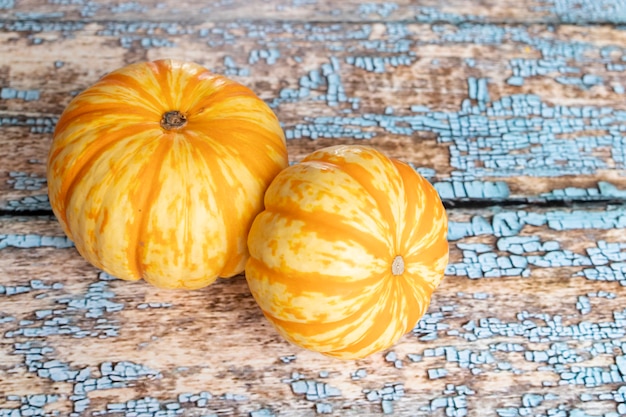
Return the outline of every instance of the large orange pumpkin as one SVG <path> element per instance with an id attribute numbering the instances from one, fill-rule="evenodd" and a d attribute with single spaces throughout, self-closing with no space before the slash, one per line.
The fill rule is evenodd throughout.
<path id="1" fill-rule="evenodd" d="M 448 258 L 447 221 L 445 210 L 435 189 L 408 165 L 386 157 L 372 148 L 360 146 L 335 146 L 312 153 L 301 162 L 282 171 L 274 180 L 265 194 L 265 209 L 254 221 L 248 239 L 250 254 L 246 267 L 246 278 L 252 293 L 266 317 L 286 339 L 299 346 L 339 358 L 361 358 L 390 346 L 414 327 L 429 305 L 431 295 L 442 279 Z"/>
<path id="2" fill-rule="evenodd" d="M 247 233 L 254 218 L 263 208 L 263 194 L 272 180 L 287 164 L 287 154 L 283 132 L 276 117 L 269 107 L 249 89 L 223 76 L 213 74 L 198 64 L 169 60 L 133 64 L 110 73 L 82 92 L 70 102 L 58 121 L 49 155 L 47 173 L 50 203 L 65 232 L 74 242 L 79 252 L 94 265 L 117 277 L 127 280 L 144 279 L 157 287 L 194 289 L 208 285 L 218 277 L 228 277 L 242 272 L 248 255 L 246 244 Z"/>

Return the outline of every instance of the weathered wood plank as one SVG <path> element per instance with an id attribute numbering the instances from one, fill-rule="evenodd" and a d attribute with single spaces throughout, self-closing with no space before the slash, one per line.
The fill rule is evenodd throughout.
<path id="1" fill-rule="evenodd" d="M 31 415 L 198 415 L 303 416 L 332 412 L 336 415 L 379 415 L 392 409 L 400 416 L 612 416 L 626 414 L 626 290 L 625 206 L 554 209 L 524 206 L 478 210 L 450 209 L 451 264 L 425 319 L 389 351 L 358 362 L 339 362 L 287 345 L 265 322 L 240 276 L 192 293 L 169 292 L 111 279 L 83 262 L 50 216 L 0 217 L 0 416 Z M 71 97 L 110 70 L 140 60 L 167 57 L 194 60 L 249 85 L 274 108 L 285 127 L 292 162 L 319 147 L 340 143 L 367 143 L 413 164 L 433 182 L 449 205 L 478 200 L 481 204 L 586 200 L 625 201 L 626 107 L 624 103 L 626 38 L 626 11 L 622 0 L 446 1 L 357 1 L 299 0 L 191 2 L 145 0 L 112 4 L 101 1 L 0 0 L 0 58 L 0 108 L 0 212 L 46 212 L 45 159 L 56 119 Z"/>
<path id="2" fill-rule="evenodd" d="M 111 70 L 138 60 L 168 57 L 193 60 L 250 86 L 275 109 L 286 130 L 291 158 L 295 162 L 314 149 L 338 143 L 368 143 L 415 165 L 426 177 L 435 182 L 443 198 L 452 203 L 468 200 L 503 201 L 624 200 L 626 105 L 624 101 L 626 31 L 608 26 L 587 27 L 531 25 L 380 23 L 344 24 L 255 22 L 203 23 L 98 22 L 83 24 L 64 20 L 37 27 L 5 21 L 0 32 L 0 55 L 13 57 L 0 68 L 0 149 L 0 210 L 46 210 L 45 159 L 56 119 L 72 96 Z"/>
<path id="3" fill-rule="evenodd" d="M 166 0 L 156 3 L 149 0 L 115 3 L 111 3 L 100 0 L 82 1 L 7 0 L 0 7 L 0 18 L 8 19 L 17 18 L 88 21 L 107 20 L 135 20 L 138 13 L 156 21 L 186 21 L 199 22 L 243 19 L 293 21 L 361 21 L 384 21 L 457 22 L 538 23 L 611 23 L 618 24 L 626 22 L 626 6 L 619 0 L 606 0 L 591 2 L 576 0 L 534 0 L 521 2 L 512 0 L 449 0 L 444 3 L 436 0 L 399 0 L 395 1 L 379 0 L 364 2 L 353 0 L 335 2 L 328 0 L 265 0 L 261 1 L 225 0 L 208 3 L 203 1 L 187 1 L 182 4 L 174 0 Z"/>
<path id="4" fill-rule="evenodd" d="M 288 345 L 269 327 L 249 294 L 244 278 L 239 276 L 193 292 L 162 291 L 144 284 L 118 281 L 98 272 L 79 257 L 53 219 L 42 217 L 3 217 L 0 223 L 0 415 L 10 415 L 12 409 L 94 415 L 100 411 L 115 415 L 146 409 L 148 415 L 195 415 L 312 416 L 332 409 L 335 415 L 379 415 L 385 410 L 401 416 L 442 415 L 494 416 L 543 415 L 597 416 L 624 411 L 626 371 L 626 269 L 626 210 L 625 206 L 576 209 L 538 209 L 531 207 L 473 210 L 450 210 L 451 260 L 446 277 L 423 320 L 391 350 L 357 362 L 338 361 Z"/>

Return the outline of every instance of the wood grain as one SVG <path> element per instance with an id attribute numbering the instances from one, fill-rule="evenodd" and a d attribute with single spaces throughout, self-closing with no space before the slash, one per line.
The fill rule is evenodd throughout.
<path id="1" fill-rule="evenodd" d="M 338 416 L 495 416 L 612 417 L 626 414 L 626 239 L 626 141 L 626 64 L 626 10 L 622 1 L 543 0 L 357 1 L 302 0 L 132 1 L 0 0 L 0 417 L 9 416 L 313 416 L 329 413 Z M 342 143 L 368 144 L 411 164 L 435 185 L 449 208 L 450 263 L 443 283 L 434 295 L 428 312 L 413 330 L 388 351 L 354 362 L 338 361 L 289 345 L 269 326 L 250 295 L 243 275 L 191 292 L 166 291 L 113 279 L 83 261 L 50 214 L 45 179 L 45 164 L 55 122 L 71 98 L 107 72 L 133 62 L 169 57 L 194 61 L 247 85 L 272 106 L 285 128 L 292 163 L 321 147 Z"/>
<path id="2" fill-rule="evenodd" d="M 133 62 L 167 57 L 195 61 L 217 72 L 224 73 L 252 88 L 273 107 L 287 132 L 290 157 L 294 162 L 315 149 L 339 143 L 367 143 L 417 166 L 434 182 L 452 191 L 441 195 L 452 204 L 464 200 L 512 201 L 581 200 L 623 200 L 626 195 L 623 184 L 626 151 L 620 133 L 626 123 L 621 89 L 626 81 L 619 62 L 626 36 L 623 30 L 602 25 L 593 27 L 530 25 L 384 23 L 216 22 L 154 24 L 147 20 L 133 23 L 106 21 L 80 23 L 64 20 L 57 22 L 6 21 L 0 35 L 0 54 L 13 58 L 0 69 L 3 98 L 0 102 L 1 135 L 0 140 L 0 210 L 14 211 L 46 210 L 45 163 L 55 121 L 71 98 L 107 72 Z M 485 192 L 486 183 L 501 183 L 500 193 Z M 477 85 L 485 87 L 478 97 Z M 461 192 L 453 183 L 459 180 Z"/>
<path id="3" fill-rule="evenodd" d="M 585 403 L 583 409 L 610 413 L 616 404 L 598 400 L 599 393 L 617 391 L 621 382 L 567 385 L 568 373 L 576 367 L 618 372 L 615 364 L 625 353 L 623 300 L 626 292 L 618 280 L 605 282 L 586 279 L 580 272 L 595 266 L 558 266 L 557 251 L 570 257 L 589 258 L 595 248 L 614 260 L 598 264 L 618 266 L 617 258 L 626 256 L 623 230 L 626 214 L 623 207 L 550 210 L 522 206 L 504 210 L 450 210 L 451 230 L 482 218 L 495 232 L 455 239 L 451 234 L 451 266 L 458 270 L 460 264 L 471 262 L 472 252 L 483 246 L 482 252 L 508 258 L 520 251 L 506 244 L 507 238 L 535 239 L 544 247 L 530 248 L 520 257 L 547 256 L 554 265 L 529 265 L 528 272 L 500 278 L 469 279 L 449 273 L 434 295 L 428 313 L 416 328 L 389 351 L 358 361 L 339 361 L 289 345 L 267 323 L 250 295 L 242 275 L 194 292 L 157 290 L 142 282 L 130 283 L 108 278 L 86 263 L 72 247 L 56 248 L 62 240 L 23 244 L 17 236 L 63 237 L 56 221 L 45 217 L 3 217 L 0 225 L 0 267 L 5 294 L 12 288 L 29 288 L 22 294 L 4 295 L 0 310 L 0 392 L 21 396 L 37 393 L 58 395 L 59 399 L 45 408 L 67 414 L 81 397 L 90 399 L 84 415 L 119 407 L 120 413 L 133 411 L 126 402 L 148 397 L 157 399 L 164 413 L 168 403 L 182 407 L 182 415 L 244 415 L 264 408 L 279 416 L 316 415 L 315 403 L 331 404 L 335 415 L 381 415 L 381 400 L 369 392 L 384 389 L 385 385 L 403 385 L 404 395 L 391 402 L 396 415 L 444 415 L 437 398 L 458 397 L 459 409 L 471 416 L 497 415 L 495 411 L 511 407 L 522 410 L 529 394 L 542 395 L 541 404 L 531 408 L 534 414 L 560 407 L 579 408 L 581 395 L 591 395 L 595 400 Z M 60 381 L 38 375 L 39 369 L 54 360 L 71 371 L 90 370 L 90 379 L 103 379 L 107 364 L 130 363 L 140 367 L 139 376 L 117 375 L 122 385 L 115 389 L 102 382 L 99 388 L 73 398 L 68 394 L 82 383 L 77 378 Z M 298 380 L 323 382 L 341 391 L 340 397 L 317 398 L 294 393 Z M 204 406 L 184 401 L 184 393 L 198 394 L 207 391 L 213 395 Z M 522 225 L 515 234 L 498 228 L 500 220 L 514 216 Z M 23 353 L 24 343 L 49 349 L 41 358 Z M 20 405 L 0 397 L 0 410 Z M 590 227 L 583 219 L 604 219 L 601 227 Z M 579 305 L 581 295 L 589 298 L 588 310 Z M 462 352 L 473 357 L 469 361 L 453 359 Z M 597 345 L 610 346 L 606 352 L 597 352 Z M 550 220 L 544 225 L 537 225 L 541 216 Z M 611 228 L 611 220 L 620 222 L 621 228 Z M 486 269 L 490 262 L 483 259 L 478 264 Z M 355 378 L 359 369 L 365 370 L 366 376 Z M 51 317 L 62 320 L 60 325 L 49 322 Z M 438 369 L 445 369 L 447 374 L 437 378 Z M 545 355 L 545 363 L 531 355 Z M 571 224 L 572 219 L 581 219 L 577 227 Z M 507 343 L 516 348 L 506 352 Z M 507 268 L 496 266 L 504 275 Z M 535 216 L 530 225 L 527 215 Z"/>
<path id="4" fill-rule="evenodd" d="M 486 0 L 477 1 L 451 0 L 444 4 L 434 0 L 422 0 L 418 1 L 402 0 L 392 2 L 380 0 L 365 2 L 350 0 L 338 2 L 323 0 L 294 1 L 290 0 L 259 0 L 248 2 L 241 0 L 217 1 L 209 4 L 198 0 L 181 2 L 167 0 L 156 3 L 145 0 L 114 4 L 99 0 L 86 3 L 80 2 L 29 0 L 17 0 L 12 9 L 0 10 L 0 18 L 44 17 L 50 20 L 96 21 L 101 20 L 135 20 L 138 13 L 146 15 L 153 21 L 187 21 L 196 22 L 233 20 L 240 19 L 288 21 L 366 21 L 410 21 L 429 17 L 442 22 L 462 15 L 465 21 L 520 23 L 557 23 L 571 20 L 569 15 L 548 1 L 534 0 L 525 2 Z M 602 23 L 620 21 L 613 15 L 609 4 L 605 9 L 597 8 L 596 13 L 579 13 L 585 22 Z"/>

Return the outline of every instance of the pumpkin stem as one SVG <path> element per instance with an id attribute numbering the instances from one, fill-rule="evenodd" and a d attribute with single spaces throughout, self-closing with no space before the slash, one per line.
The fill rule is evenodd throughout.
<path id="1" fill-rule="evenodd" d="M 176 111 L 169 111 L 163 114 L 162 118 L 160 122 L 161 127 L 167 130 L 171 130 L 178 129 L 186 125 L 187 121 L 186 116 L 179 111 L 175 110 Z"/>
<path id="2" fill-rule="evenodd" d="M 404 261 L 402 257 L 403 256 L 397 255 L 394 259 L 391 267 L 393 276 L 397 276 L 403 274 L 405 267 Z"/>

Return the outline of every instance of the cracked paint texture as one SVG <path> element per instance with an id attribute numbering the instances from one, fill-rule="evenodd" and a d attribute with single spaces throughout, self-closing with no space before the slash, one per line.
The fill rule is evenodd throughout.
<path id="1" fill-rule="evenodd" d="M 624 170 L 624 134 L 626 114 L 619 106 L 561 104 L 540 92 L 530 95 L 525 87 L 542 79 L 547 84 L 587 92 L 593 96 L 606 89 L 618 93 L 625 87 L 621 74 L 626 51 L 620 43 L 566 38 L 548 23 L 538 26 L 497 24 L 480 16 L 454 13 L 429 6 L 403 5 L 392 2 L 371 2 L 353 6 L 355 15 L 389 19 L 401 10 L 410 10 L 411 20 L 354 23 L 350 24 L 244 21 L 219 22 L 207 26 L 166 21 L 102 21 L 95 37 L 116 43 L 123 49 L 175 51 L 189 44 L 211 49 L 214 58 L 207 65 L 213 70 L 251 83 L 287 66 L 295 68 L 271 91 L 259 90 L 283 121 L 292 156 L 299 151 L 302 141 L 323 139 L 336 141 L 393 139 L 404 145 L 416 136 L 435 135 L 438 149 L 450 155 L 444 170 L 435 164 L 435 182 L 445 200 L 504 200 L 510 197 L 529 200 L 623 200 L 626 190 L 615 177 L 603 178 L 604 172 Z M 492 72 L 494 58 L 482 55 L 463 59 L 469 74 L 464 81 L 466 89 L 454 108 L 421 101 L 420 87 L 406 86 L 417 94 L 411 98 L 402 98 L 401 106 L 385 105 L 374 108 L 355 86 L 355 79 L 372 72 L 385 78 L 424 65 L 423 49 L 467 48 L 473 45 L 496 48 L 512 48 L 502 72 Z M 588 3 L 577 0 L 545 0 L 527 8 L 526 13 L 536 13 L 550 21 L 618 23 L 626 13 L 623 1 L 609 0 Z M 0 30 L 37 35 L 56 32 L 67 38 L 78 36 L 85 30 L 82 22 L 66 22 L 61 15 L 33 12 L 17 20 L 0 22 Z M 550 179 L 574 174 L 592 179 L 596 187 L 555 187 L 534 195 L 524 190 L 510 190 L 520 176 Z M 23 180 L 7 179 L 7 186 L 21 196 L 2 203 L 10 211 L 49 210 L 48 202 Z M 85 17 L 98 13 L 147 13 L 167 7 L 131 2 L 108 7 L 92 2 L 75 3 Z M 56 121 L 54 117 L 21 117 L 0 114 L 0 126 L 27 128 L 31 134 L 50 135 Z M 50 100 L 48 87 L 25 89 L 12 86 L 10 78 L 0 93 L 0 102 L 13 103 L 31 99 L 34 104 Z M 49 67 L 57 71 L 70 70 L 66 60 L 59 60 Z M 302 53 L 304 47 L 316 49 L 314 60 Z M 290 117 L 294 107 L 315 109 Z M 244 39 L 243 51 L 233 54 L 232 47 Z M 320 4 L 314 2 L 280 6 L 295 8 Z M 431 63 L 437 69 L 442 59 L 434 58 Z M 421 169 L 423 161 L 407 159 Z M 200 12 L 210 14 L 217 4 Z M 23 172 L 42 179 L 42 173 Z M 336 109 L 331 117 L 324 108 Z M 236 3 L 225 2 L 224 6 L 236 7 Z"/>
<path id="2" fill-rule="evenodd" d="M 47 3 L 64 11 L 23 11 L 0 22 L 1 33 L 20 34 L 28 48 L 56 47 L 51 37 L 66 42 L 88 35 L 135 58 L 188 49 L 189 57 L 205 59 L 211 69 L 250 83 L 260 79 L 259 90 L 282 120 L 294 162 L 316 143 L 360 142 L 391 146 L 433 184 L 446 203 L 480 200 L 505 206 L 449 209 L 451 258 L 443 288 L 437 292 L 427 313 L 397 346 L 361 363 L 329 362 L 285 344 L 266 328 L 242 281 L 194 294 L 165 294 L 133 284 L 121 285 L 116 279 L 82 264 L 70 241 L 57 232 L 17 232 L 10 219 L 0 218 L 0 250 L 0 388 L 0 416 L 111 415 L 115 416 L 244 415 L 255 417 L 329 414 L 467 416 L 485 415 L 484 403 L 495 416 L 588 417 L 626 415 L 626 237 L 626 212 L 623 205 L 588 205 L 572 208 L 550 207 L 551 202 L 623 202 L 625 197 L 626 111 L 623 106 L 626 49 L 617 40 L 563 36 L 556 23 L 622 25 L 626 19 L 626 4 L 619 0 L 538 0 L 526 9 L 540 24 L 498 24 L 491 16 L 452 12 L 451 8 L 372 2 L 338 4 L 325 17 L 345 6 L 362 21 L 346 23 L 232 19 L 205 24 L 111 18 L 89 24 L 96 17 L 159 13 L 168 5 L 126 2 L 110 5 L 89 1 L 54 0 Z M 29 144 L 49 138 L 57 121 L 58 100 L 75 94 L 91 78 L 79 73 L 72 57 L 65 55 L 49 63 L 49 83 L 24 87 L 9 75 L 0 90 L 0 128 Z M 49 210 L 40 160 L 27 155 L 25 163 L 7 168 L 0 194 L 15 193 L 0 207 L 8 212 Z M 410 84 L 422 75 L 421 68 L 452 73 L 443 83 L 455 100 L 440 92 L 424 92 L 438 77 L 429 78 L 426 85 Z M 279 13 L 326 5 L 320 1 L 283 1 L 274 8 Z M 401 152 L 415 142 L 432 148 L 438 162 Z M 236 6 L 236 2 L 224 0 L 205 5 L 200 14 L 207 15 Z M 537 194 L 519 181 L 547 183 Z M 0 11 L 20 8 L 13 0 L 0 0 Z M 77 81 L 66 86 L 53 83 L 58 74 Z M 567 176 L 587 179 L 578 183 L 557 182 Z M 52 273 L 41 266 L 59 259 Z M 25 380 L 34 384 L 26 394 L 20 386 Z M 393 21 L 402 12 L 411 18 Z M 467 55 L 471 47 L 483 53 Z"/>

